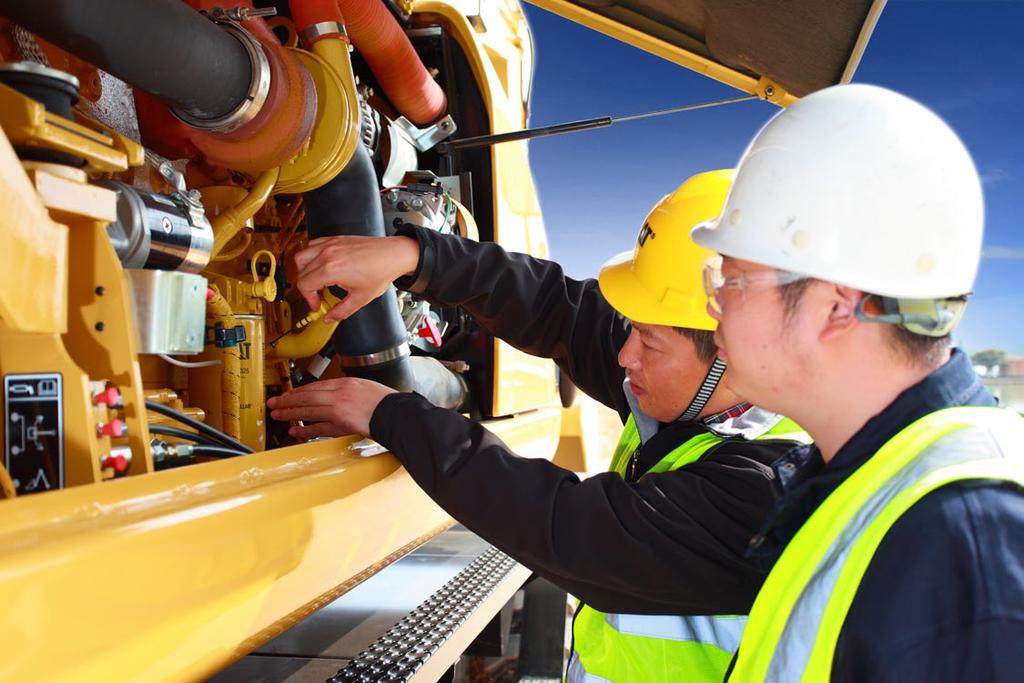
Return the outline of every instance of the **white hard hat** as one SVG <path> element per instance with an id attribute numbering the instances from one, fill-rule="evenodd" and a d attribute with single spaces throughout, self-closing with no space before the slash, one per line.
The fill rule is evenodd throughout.
<path id="1" fill-rule="evenodd" d="M 721 254 L 899 299 L 941 299 L 970 293 L 980 258 L 983 223 L 983 203 L 980 180 L 967 149 L 944 121 L 919 103 L 881 87 L 857 84 L 836 86 L 813 93 L 776 115 L 754 138 L 739 162 L 733 185 L 721 216 L 694 229 L 694 241 Z"/>

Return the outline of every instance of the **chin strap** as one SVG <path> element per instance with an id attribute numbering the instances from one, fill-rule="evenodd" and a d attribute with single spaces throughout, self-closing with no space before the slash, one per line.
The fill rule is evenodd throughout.
<path id="1" fill-rule="evenodd" d="M 679 418 L 679 421 L 688 421 L 694 419 L 703 410 L 719 383 L 726 369 L 726 363 L 716 357 L 695 396 L 688 407 Z"/>

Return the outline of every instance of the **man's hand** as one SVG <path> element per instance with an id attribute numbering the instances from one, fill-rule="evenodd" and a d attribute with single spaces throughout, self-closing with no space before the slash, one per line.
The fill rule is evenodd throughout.
<path id="1" fill-rule="evenodd" d="M 369 422 L 376 408 L 385 396 L 398 392 L 383 385 L 369 380 L 349 377 L 320 381 L 303 386 L 281 396 L 270 398 L 267 404 L 273 418 L 282 421 L 304 421 L 307 426 L 296 426 L 289 429 L 289 434 L 295 438 L 305 440 L 316 437 L 330 437 L 354 434 L 369 436 Z"/>
<path id="2" fill-rule="evenodd" d="M 337 285 L 346 290 L 348 295 L 325 315 L 324 321 L 329 322 L 345 319 L 384 293 L 393 280 L 416 271 L 419 260 L 419 246 L 415 239 L 401 236 L 390 237 L 336 236 L 312 240 L 308 247 L 294 255 L 298 273 L 296 286 L 313 311 L 320 307 L 319 291 L 326 287 Z"/>

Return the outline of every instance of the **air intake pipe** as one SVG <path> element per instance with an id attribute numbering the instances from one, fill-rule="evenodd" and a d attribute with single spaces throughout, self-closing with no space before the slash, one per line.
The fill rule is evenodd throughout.
<path id="1" fill-rule="evenodd" d="M 250 58 L 241 42 L 179 0 L 14 0 L 0 0 L 0 13 L 64 50 L 85 60 L 122 80 L 171 104 L 178 110 L 200 119 L 218 119 L 235 110 L 246 97 L 253 76 Z"/>
<path id="2" fill-rule="evenodd" d="M 391 289 L 339 324 L 331 338 L 346 374 L 378 381 L 400 391 L 412 391 L 415 387 L 409 360 L 410 352 L 405 328 L 399 313 L 395 290 Z M 385 236 L 384 223 L 375 171 L 368 151 L 360 143 L 345 169 L 329 183 L 305 194 L 306 221 L 310 238 L 342 235 Z"/>
<path id="3" fill-rule="evenodd" d="M 187 158 L 254 175 L 284 165 L 308 142 L 316 116 L 315 82 L 292 51 L 284 48 L 252 7 L 251 0 L 233 0 L 235 20 L 222 12 L 219 0 L 89 0 L 0 0 L 0 13 L 66 51 L 87 61 L 133 86 L 141 136 L 148 147 L 168 158 Z M 208 12 L 213 21 L 196 10 Z"/>

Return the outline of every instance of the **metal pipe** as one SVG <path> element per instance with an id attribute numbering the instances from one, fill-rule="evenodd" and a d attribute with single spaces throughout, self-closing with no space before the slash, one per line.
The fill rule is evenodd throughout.
<path id="1" fill-rule="evenodd" d="M 0 13 L 61 48 L 87 61 L 133 86 L 171 103 L 180 111 L 200 119 L 217 119 L 234 111 L 245 100 L 252 78 L 252 65 L 248 53 L 241 42 L 179 0 L 31 0 L 0 0 Z"/>
<path id="2" fill-rule="evenodd" d="M 456 410 L 462 406 L 468 393 L 467 386 L 463 378 L 434 358 L 423 356 L 410 357 L 416 392 L 438 407 Z"/>
<path id="3" fill-rule="evenodd" d="M 507 142 L 523 140 L 607 127 L 614 124 L 715 107 L 759 99 L 755 96 L 742 96 L 739 97 L 674 107 L 636 114 L 613 117 L 601 117 L 514 131 L 503 133 L 470 137 L 440 143 L 437 148 L 440 153 L 447 154 L 451 152 L 479 148 Z"/>

